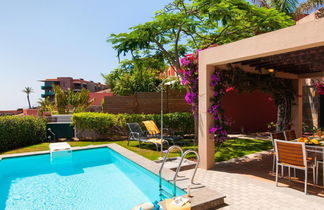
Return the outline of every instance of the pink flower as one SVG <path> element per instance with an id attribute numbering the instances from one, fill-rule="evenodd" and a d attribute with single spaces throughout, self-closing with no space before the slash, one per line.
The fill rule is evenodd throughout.
<path id="1" fill-rule="evenodd" d="M 213 127 L 214 128 L 210 128 L 209 131 L 211 134 L 215 134 L 215 133 L 217 130 L 217 128 Z"/>
<path id="2" fill-rule="evenodd" d="M 226 93 L 234 90 L 234 88 L 232 87 L 230 87 L 226 89 Z"/>
<path id="3" fill-rule="evenodd" d="M 195 58 L 194 54 L 188 54 L 186 55 L 185 55 L 189 60 L 194 61 L 195 59 Z"/>

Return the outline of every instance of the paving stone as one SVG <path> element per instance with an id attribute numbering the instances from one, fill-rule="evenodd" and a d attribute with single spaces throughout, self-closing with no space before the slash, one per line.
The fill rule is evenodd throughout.
<path id="1" fill-rule="evenodd" d="M 319 195 L 324 192 L 324 188 L 319 187 L 309 186 L 310 192 L 315 192 L 315 195 L 305 195 L 303 191 L 303 184 L 297 183 L 293 181 L 290 182 L 284 179 L 280 180 L 287 186 L 283 187 L 276 187 L 274 180 L 274 176 L 269 174 L 269 170 L 271 170 L 272 156 L 263 153 L 261 159 L 257 157 L 253 157 L 243 163 L 224 163 L 216 164 L 215 170 L 205 170 L 199 169 L 195 178 L 195 181 L 201 183 L 209 188 L 226 195 L 225 202 L 228 205 L 221 208 L 224 209 L 238 209 L 240 210 L 247 209 L 316 209 L 320 210 L 324 209 L 324 198 Z M 184 175 L 192 173 L 193 170 L 183 171 Z"/>

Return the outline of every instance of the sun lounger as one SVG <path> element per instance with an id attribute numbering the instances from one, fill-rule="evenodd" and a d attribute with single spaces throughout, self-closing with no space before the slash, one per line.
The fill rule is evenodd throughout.
<path id="1" fill-rule="evenodd" d="M 133 140 L 134 141 L 139 141 L 139 145 L 141 146 L 141 143 L 150 143 L 155 145 L 157 150 L 157 152 L 160 144 L 165 143 L 169 145 L 168 141 L 164 139 L 161 142 L 161 139 L 157 138 L 151 138 L 146 135 L 142 130 L 139 124 L 137 123 L 127 123 L 127 125 L 129 129 L 130 133 L 129 131 L 128 145 L 129 145 L 129 141 Z"/>

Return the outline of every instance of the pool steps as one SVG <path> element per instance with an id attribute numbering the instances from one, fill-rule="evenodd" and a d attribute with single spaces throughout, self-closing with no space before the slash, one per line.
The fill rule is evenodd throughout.
<path id="1" fill-rule="evenodd" d="M 186 150 L 184 153 L 183 150 L 180 146 L 174 145 L 170 147 L 169 147 L 163 159 L 159 172 L 159 186 L 160 196 L 164 194 L 162 193 L 166 193 L 169 195 L 171 194 L 162 189 L 162 173 L 164 166 L 165 162 L 167 161 L 168 157 L 170 151 L 176 149 L 180 151 L 181 153 L 181 158 L 175 173 L 173 179 L 172 178 L 173 186 L 173 192 L 172 197 L 176 197 L 176 193 L 177 185 L 176 185 L 178 174 L 180 170 L 184 159 L 188 154 L 193 153 L 195 154 L 197 158 L 197 162 L 196 162 L 194 171 L 191 178 L 191 184 L 194 184 L 194 178 L 197 171 L 200 160 L 199 154 L 196 151 L 192 150 Z"/>

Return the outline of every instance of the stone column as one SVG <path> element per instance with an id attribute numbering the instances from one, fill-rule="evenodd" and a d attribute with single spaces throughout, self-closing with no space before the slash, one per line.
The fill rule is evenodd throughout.
<path id="1" fill-rule="evenodd" d="M 198 120 L 199 118 L 198 127 L 198 150 L 200 157 L 200 162 L 199 167 L 203 169 L 212 169 L 214 166 L 214 155 L 215 151 L 214 144 L 213 135 L 209 134 L 209 129 L 212 124 L 212 116 L 207 112 L 211 104 L 210 99 L 213 94 L 212 88 L 210 86 L 211 76 L 215 68 L 212 66 L 206 66 L 200 59 L 199 64 L 199 108 L 198 115 L 199 113 Z"/>

